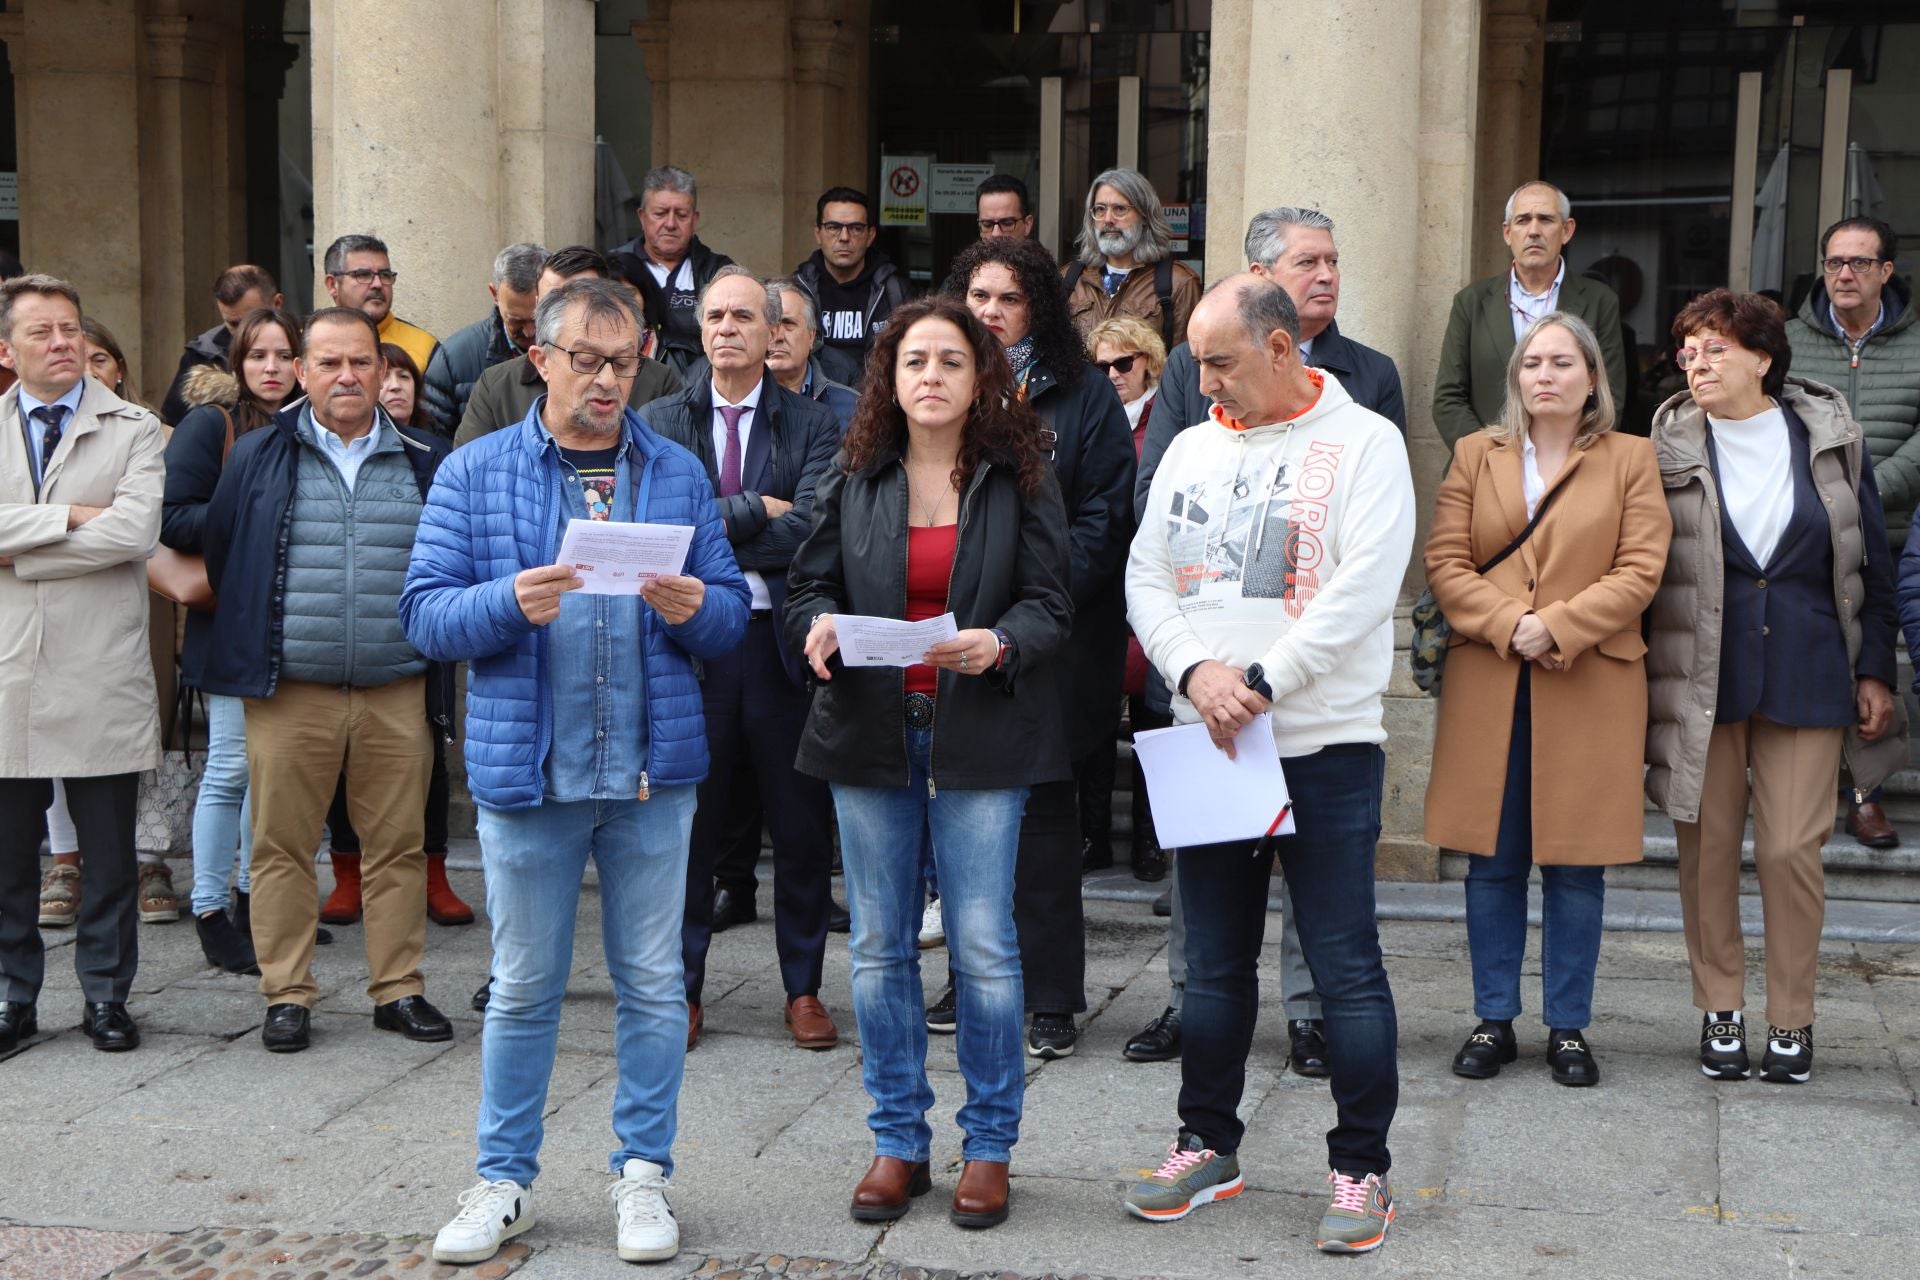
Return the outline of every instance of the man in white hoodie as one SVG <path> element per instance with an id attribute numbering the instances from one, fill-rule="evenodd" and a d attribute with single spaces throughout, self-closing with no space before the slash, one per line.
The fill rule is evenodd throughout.
<path id="1" fill-rule="evenodd" d="M 1238 1114 L 1258 1005 L 1256 970 L 1266 922 L 1269 874 L 1276 854 L 1295 906 L 1301 939 L 1324 1009 L 1337 1124 L 1327 1135 L 1333 1195 L 1316 1240 L 1327 1252 L 1364 1252 L 1379 1246 L 1394 1215 L 1387 1136 L 1397 1104 L 1396 1017 L 1374 920 L 1374 868 L 1384 773 L 1381 703 L 1391 665 L 1393 609 L 1410 554 L 1415 522 L 1413 490 L 1404 443 L 1393 423 L 1355 403 L 1332 375 L 1300 361 L 1298 313 L 1284 288 L 1249 273 L 1219 282 L 1195 309 L 1188 332 L 1212 419 L 1175 437 L 1154 477 L 1126 571 L 1129 621 L 1151 660 L 1172 686 L 1175 723 L 1204 722 L 1223 751 L 1252 717 L 1271 710 L 1275 746 L 1286 774 L 1296 832 L 1276 840 L 1184 848 L 1175 866 L 1189 919 L 1179 1132 L 1163 1164 L 1128 1193 L 1126 1208 L 1137 1217 L 1167 1222 L 1243 1189 L 1236 1153 L 1244 1128 Z"/>

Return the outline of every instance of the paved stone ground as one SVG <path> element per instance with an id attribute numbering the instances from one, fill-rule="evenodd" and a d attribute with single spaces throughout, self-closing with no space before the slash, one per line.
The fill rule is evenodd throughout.
<path id="1" fill-rule="evenodd" d="M 770 921 L 727 931 L 713 947 L 706 1038 L 688 1060 L 674 1183 L 686 1252 L 642 1273 L 614 1259 L 606 1166 L 613 1081 L 611 988 L 598 947 L 598 899 L 588 893 L 551 1095 L 536 1227 L 519 1275 L 536 1280 L 685 1275 L 1266 1277 L 1355 1264 L 1313 1253 L 1309 1234 L 1322 1205 L 1328 1089 L 1283 1070 L 1284 1038 L 1271 967 L 1245 1104 L 1247 1194 L 1172 1226 L 1136 1223 L 1118 1208 L 1125 1184 L 1162 1152 L 1175 1127 L 1176 1064 L 1126 1064 L 1119 1048 L 1165 1001 L 1165 927 L 1139 901 L 1089 903 L 1089 1013 L 1079 1054 L 1030 1070 L 1011 1222 L 987 1233 L 952 1228 L 943 1210 L 957 1172 L 959 1082 L 951 1039 L 934 1039 L 936 1192 L 894 1225 L 853 1223 L 845 1201 L 870 1154 L 842 937 L 832 940 L 823 995 L 848 1039 L 835 1052 L 803 1053 L 785 1038 Z M 1382 926 L 1400 1012 L 1402 1102 L 1392 1141 L 1402 1216 L 1383 1252 L 1360 1264 L 1373 1276 L 1891 1276 L 1912 1274 L 1920 1223 L 1920 945 L 1835 942 L 1823 950 L 1815 1082 L 1803 1088 L 1711 1084 L 1692 1065 L 1697 1023 L 1680 937 L 1656 932 L 1607 935 L 1592 1034 L 1605 1079 L 1594 1091 L 1556 1089 L 1542 1061 L 1544 1029 L 1526 1028 L 1520 1061 L 1494 1082 L 1459 1081 L 1446 1066 L 1473 1019 L 1463 930 L 1459 923 L 1411 919 Z M 257 1044 L 262 1009 L 252 980 L 208 971 L 188 925 L 145 926 L 133 1008 L 147 1039 L 136 1054 L 98 1055 L 74 1028 L 80 1006 L 67 937 L 54 932 L 38 1040 L 0 1063 L 0 1275 L 13 1280 L 98 1276 L 169 1236 L 131 1271 L 286 1279 L 347 1275 L 377 1255 L 397 1277 L 434 1274 L 428 1263 L 397 1269 L 449 1215 L 471 1176 L 479 1021 L 465 1003 L 486 972 L 484 929 L 430 930 L 429 995 L 457 1021 L 452 1044 L 416 1045 L 371 1028 L 358 927 L 316 954 L 322 990 L 311 1052 L 275 1058 Z M 295 1263 L 164 1263 L 191 1240 L 238 1251 L 269 1231 Z M 374 1242 L 349 1265 L 304 1266 L 294 1235 Z M 945 952 L 926 952 L 928 986 L 944 978 Z M 455 875 L 469 900 L 480 899 L 477 874 Z"/>

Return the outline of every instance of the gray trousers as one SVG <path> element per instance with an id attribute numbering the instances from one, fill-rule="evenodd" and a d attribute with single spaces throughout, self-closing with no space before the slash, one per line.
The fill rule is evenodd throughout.
<path id="1" fill-rule="evenodd" d="M 1276 877 L 1282 917 L 1281 952 L 1281 985 L 1285 1019 L 1321 1019 L 1321 1007 L 1299 938 L 1289 892 L 1283 877 Z M 1186 972 L 1186 925 L 1178 875 L 1170 872 L 1169 880 L 1172 885 L 1172 909 L 1168 959 L 1170 986 L 1169 1006 L 1177 1011 L 1183 1007 Z M 1167 850 L 1170 859 L 1177 856 L 1177 851 Z"/>

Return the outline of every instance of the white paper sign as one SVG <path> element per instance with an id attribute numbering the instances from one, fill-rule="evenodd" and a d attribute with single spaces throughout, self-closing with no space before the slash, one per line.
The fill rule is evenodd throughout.
<path id="1" fill-rule="evenodd" d="M 883 156 L 881 160 L 880 226 L 903 225 L 922 226 L 927 223 L 928 178 L 928 158 L 923 156 Z"/>
<path id="2" fill-rule="evenodd" d="M 573 517 L 565 530 L 556 563 L 573 567 L 586 584 L 580 589 L 591 594 L 638 594 L 644 584 L 660 576 L 679 575 L 684 568 L 694 529 L 688 525 L 601 521 Z"/>
<path id="3" fill-rule="evenodd" d="M 1206 724 L 1198 723 L 1136 733 L 1133 746 L 1145 772 L 1157 838 L 1163 848 L 1184 848 L 1264 837 L 1283 810 L 1289 810 L 1275 833 L 1284 836 L 1295 832 L 1289 795 L 1273 737 L 1270 714 L 1263 712 L 1236 734 L 1234 759 L 1213 744 Z"/>
<path id="4" fill-rule="evenodd" d="M 979 184 L 997 172 L 991 164 L 932 164 L 931 169 L 929 207 L 934 214 L 951 213 L 977 214 L 976 192 Z"/>
<path id="5" fill-rule="evenodd" d="M 948 613 L 915 623 L 875 616 L 835 614 L 833 620 L 842 663 L 849 667 L 880 666 L 906 667 L 921 663 L 928 647 L 956 638 L 957 630 L 954 614 Z"/>

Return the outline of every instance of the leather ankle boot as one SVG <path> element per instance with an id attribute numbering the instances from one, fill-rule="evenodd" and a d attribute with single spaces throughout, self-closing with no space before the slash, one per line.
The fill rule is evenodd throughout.
<path id="1" fill-rule="evenodd" d="M 437 925 L 452 926 L 471 924 L 475 918 L 472 908 L 458 897 L 448 881 L 446 867 L 447 855 L 443 853 L 427 853 L 426 857 L 427 873 L 427 908 L 429 919 Z"/>
<path id="2" fill-rule="evenodd" d="M 851 1207 L 852 1216 L 859 1221 L 891 1221 L 904 1215 L 910 1208 L 912 1199 L 925 1194 L 931 1189 L 930 1170 L 928 1161 L 910 1162 L 895 1157 L 877 1156 L 855 1189 Z"/>
<path id="3" fill-rule="evenodd" d="M 320 921 L 326 924 L 349 925 L 361 920 L 363 912 L 361 893 L 361 854 L 331 853 L 331 862 L 336 882 L 334 889 L 321 908 Z"/>
<path id="4" fill-rule="evenodd" d="M 1009 1165 L 1005 1162 L 970 1160 L 965 1163 L 961 1177 L 954 1194 L 950 1219 L 955 1225 L 967 1228 L 988 1228 L 1005 1221 L 1008 1215 L 1009 1185 Z"/>

